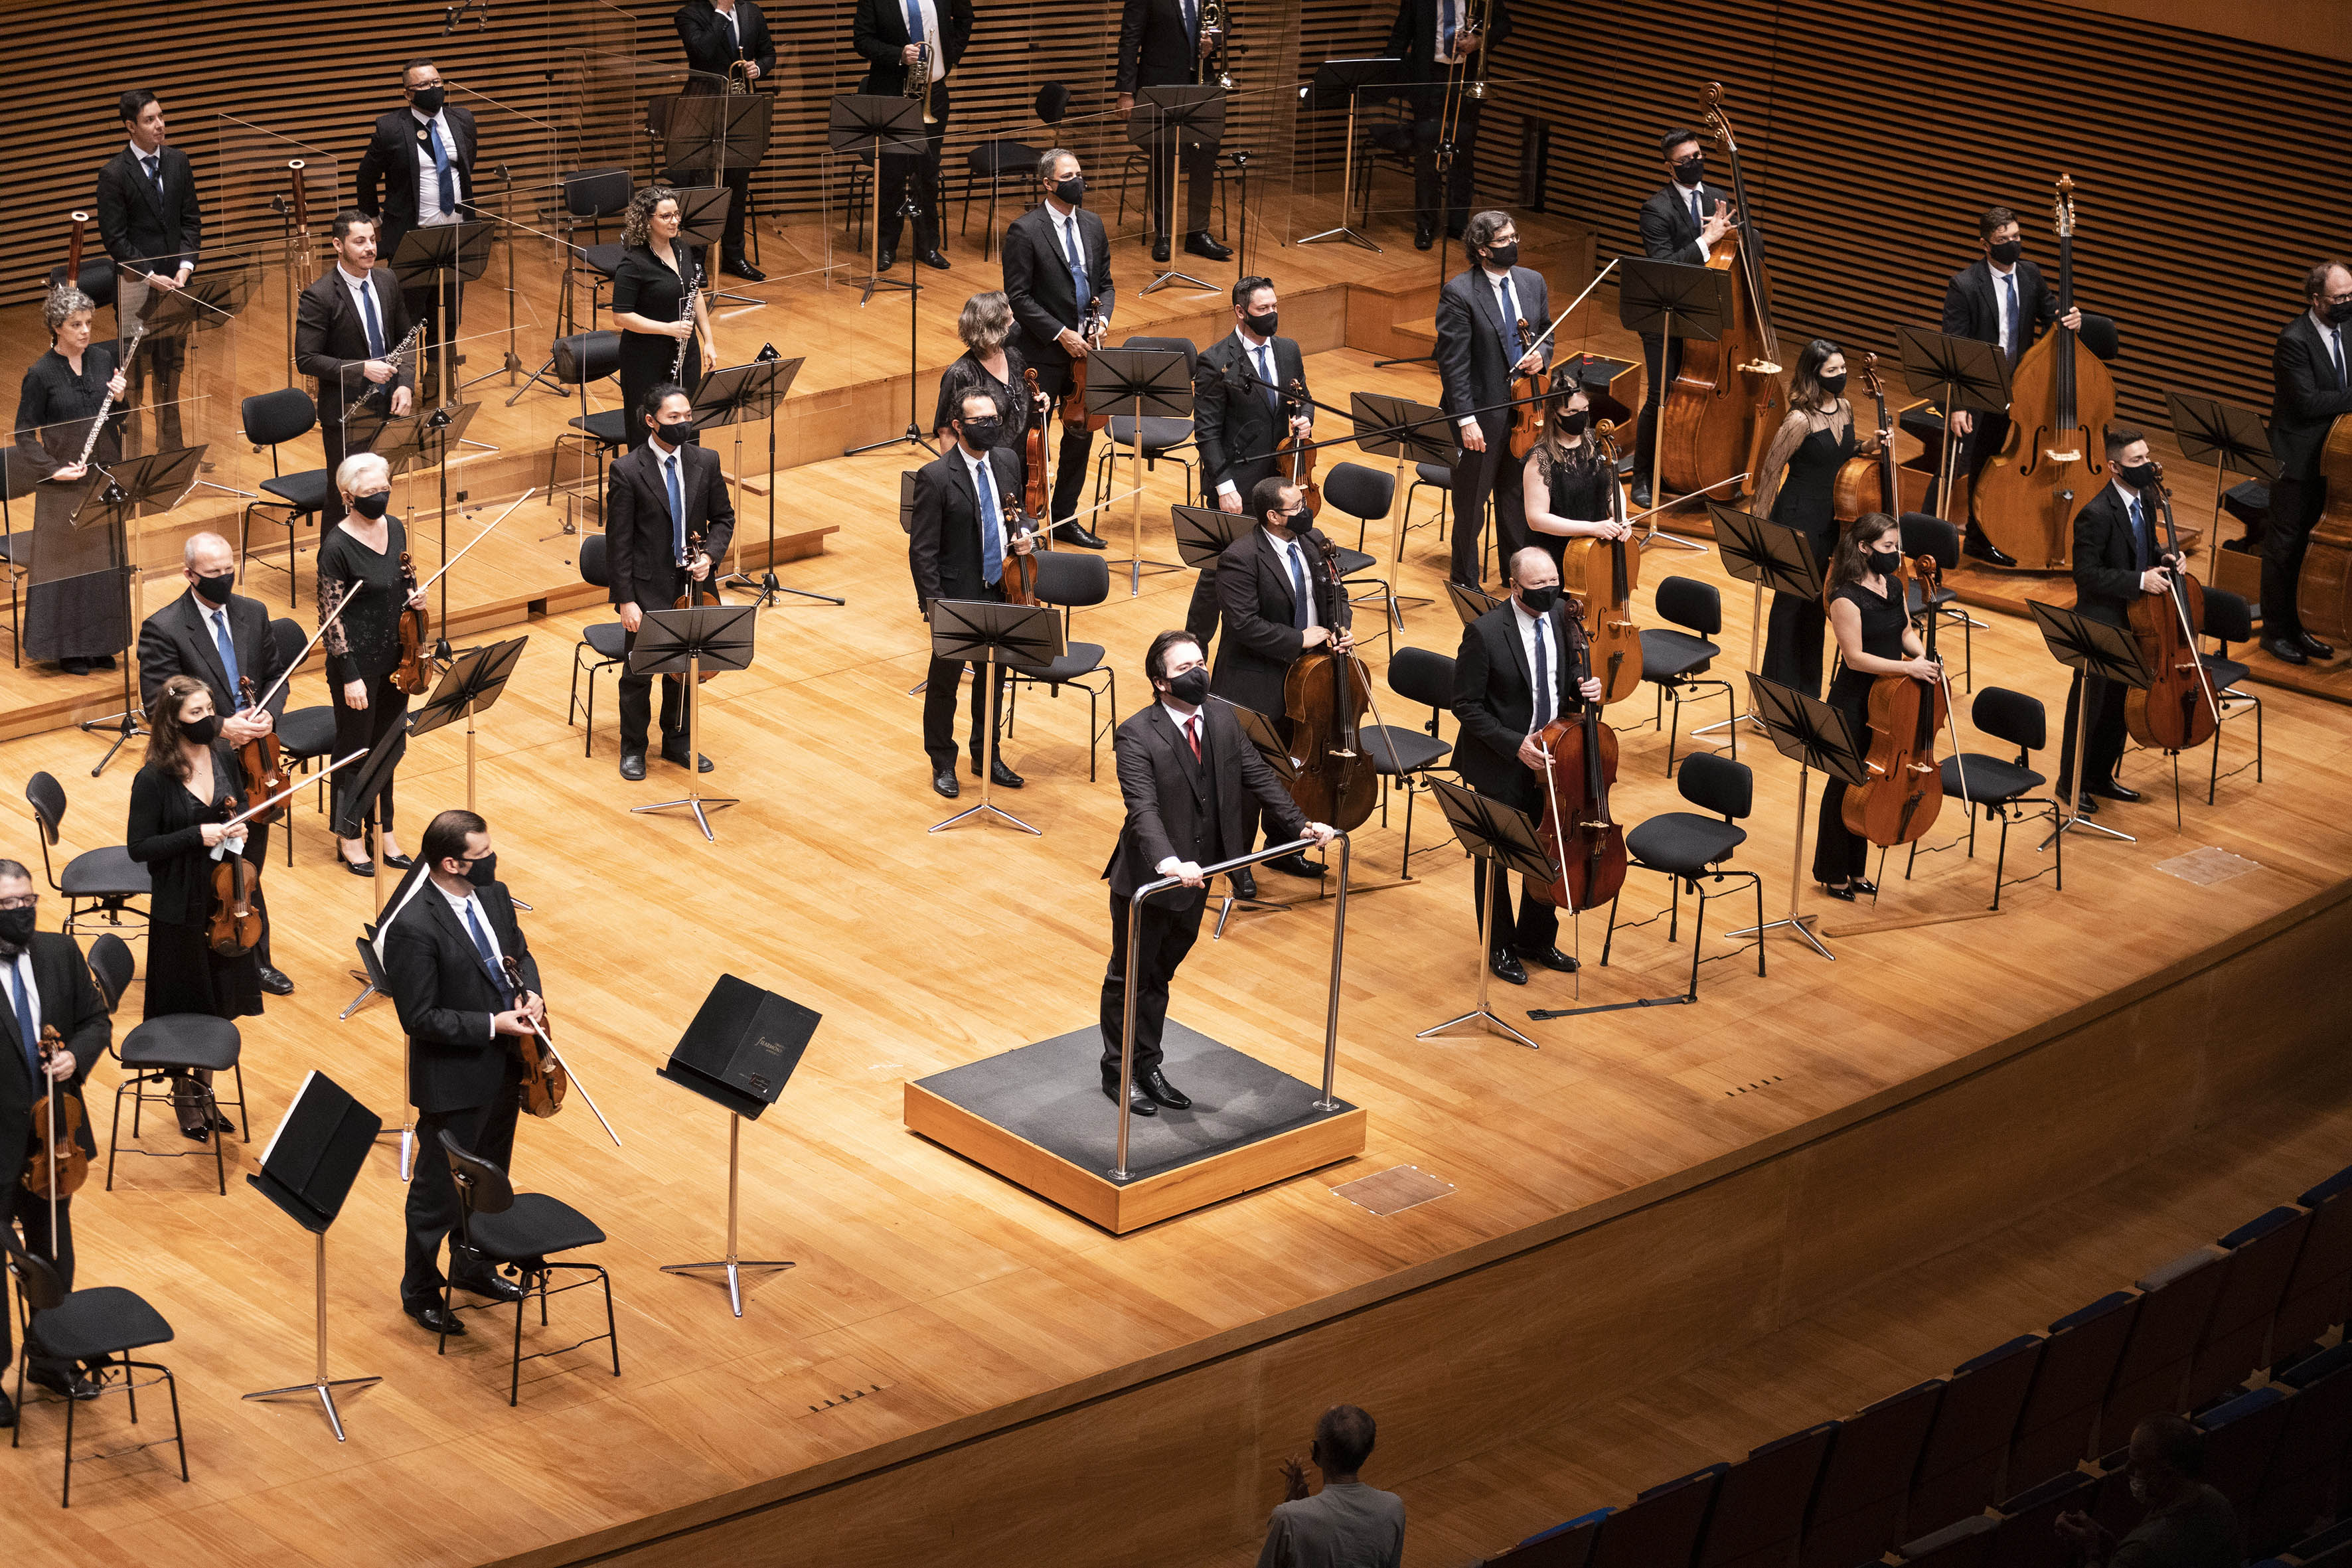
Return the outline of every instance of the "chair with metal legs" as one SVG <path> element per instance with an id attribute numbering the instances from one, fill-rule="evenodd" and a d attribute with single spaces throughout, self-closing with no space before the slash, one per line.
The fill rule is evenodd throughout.
<path id="1" fill-rule="evenodd" d="M 456 1241 L 491 1265 L 513 1268 L 523 1289 L 514 1304 L 516 1313 L 509 1405 L 518 1405 L 520 1362 L 554 1355 L 604 1340 L 610 1341 L 614 1377 L 621 1374 L 609 1273 L 600 1265 L 557 1259 L 551 1255 L 604 1242 L 604 1233 L 579 1211 L 547 1194 L 514 1192 L 503 1169 L 466 1151 L 445 1129 L 440 1134 L 441 1154 L 447 1160 L 461 1204 Z M 542 1328 L 548 1323 L 548 1297 L 600 1281 L 603 1285 L 608 1330 L 561 1348 L 524 1354 L 521 1351 L 524 1310 L 534 1294 L 539 1300 Z M 594 1277 L 549 1290 L 550 1276 L 557 1269 L 576 1269 Z M 445 1284 L 444 1313 L 454 1310 L 453 1286 Z M 439 1341 L 439 1352 L 446 1353 L 446 1333 Z"/>
<path id="2" fill-rule="evenodd" d="M 1669 942 L 1678 939 L 1679 893 L 1685 885 L 1699 898 L 1688 997 L 1696 1000 L 1706 906 L 1710 898 L 1723 895 L 1702 887 L 1702 879 L 1718 883 L 1727 879 L 1748 879 L 1754 886 L 1759 927 L 1764 921 L 1760 873 L 1724 869 L 1720 864 L 1746 841 L 1747 834 L 1735 820 L 1748 816 L 1752 806 L 1752 775 L 1748 766 L 1707 752 L 1685 760 L 1677 783 L 1683 797 L 1716 816 L 1675 811 L 1649 818 L 1627 832 L 1624 842 L 1631 868 L 1660 872 L 1670 879 Z M 1608 965 L 1617 921 L 1618 899 L 1612 899 L 1601 963 Z M 1765 974 L 1765 945 L 1759 935 L 1756 944 L 1759 978 Z"/>

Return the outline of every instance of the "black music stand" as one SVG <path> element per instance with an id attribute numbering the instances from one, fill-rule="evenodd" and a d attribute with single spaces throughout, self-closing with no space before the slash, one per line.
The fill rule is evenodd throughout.
<path id="1" fill-rule="evenodd" d="M 782 405 L 804 362 L 803 358 L 782 359 L 772 344 L 764 346 L 751 363 L 712 371 L 691 395 L 695 431 L 725 426 L 734 426 L 738 483 L 741 473 L 741 425 L 759 420 L 767 425 L 768 459 L 767 489 L 768 554 L 765 568 L 758 579 L 740 570 L 740 520 L 734 545 L 739 569 L 720 580 L 720 586 L 740 584 L 756 589 L 755 604 L 765 609 L 781 595 L 788 593 L 836 605 L 845 605 L 845 599 L 782 584 L 775 573 L 776 479 L 776 426 Z"/>
<path id="2" fill-rule="evenodd" d="M 1255 521 L 1244 512 L 1227 512 L 1217 507 L 1200 507 L 1178 504 L 1171 507 L 1171 520 L 1178 552 L 1184 565 L 1201 569 L 1214 568 L 1225 549 L 1246 533 Z"/>
<path id="3" fill-rule="evenodd" d="M 1213 286 L 1175 268 L 1178 188 L 1181 149 L 1204 146 L 1212 161 L 1223 140 L 1226 92 L 1213 83 L 1142 87 L 1136 94 L 1137 106 L 1128 121 L 1127 134 L 1130 142 L 1149 154 L 1164 153 L 1168 180 L 1165 239 L 1171 249 L 1165 269 L 1139 291 L 1145 295 L 1180 280 L 1206 291 Z"/>
<path id="4" fill-rule="evenodd" d="M 917 290 L 921 287 L 919 276 L 908 283 L 883 277 L 879 260 L 880 172 L 882 157 L 919 158 L 927 151 L 928 139 L 920 100 L 901 95 L 845 94 L 831 99 L 828 107 L 827 146 L 832 153 L 850 156 L 871 156 L 873 167 L 869 276 L 865 281 L 860 305 L 866 304 L 878 289 Z"/>
<path id="5" fill-rule="evenodd" d="M 2253 410 L 2203 395 L 2168 388 L 2165 397 L 2177 440 L 2187 461 L 2213 463 L 2216 484 L 2213 516 L 2209 530 L 2208 576 L 2216 570 L 2221 513 L 2227 485 L 2223 476 L 2231 472 L 2258 478 L 2267 484 L 2278 477 L 2279 466 L 2270 448 L 2267 426 L 2262 415 Z"/>
<path id="6" fill-rule="evenodd" d="M 627 674 L 682 676 L 688 722 L 688 795 L 677 800 L 632 807 L 632 814 L 682 808 L 689 810 L 709 843 L 716 840 L 707 812 L 740 804 L 739 797 L 705 797 L 698 792 L 698 688 L 703 671 L 740 671 L 750 668 L 753 656 L 757 609 L 753 605 L 705 605 L 646 612 L 625 662 Z"/>
<path id="7" fill-rule="evenodd" d="M 2137 837 L 2092 820 L 2079 811 L 2085 768 L 2091 702 L 2088 680 L 2103 679 L 2125 689 L 2145 690 L 2153 678 L 2129 630 L 2086 616 L 2077 610 L 2029 599 L 2027 605 L 2053 658 L 2071 669 L 2084 685 L 2078 698 L 2074 769 L 2063 819 L 2037 848 L 2048 848 L 2069 830 L 2080 827 L 2132 844 Z"/>
<path id="8" fill-rule="evenodd" d="M 425 701 L 409 716 L 406 737 L 422 736 L 462 718 L 466 720 L 467 809 L 476 810 L 477 733 L 473 716 L 496 705 L 529 642 L 528 637 L 457 652 Z"/>
<path id="9" fill-rule="evenodd" d="M 248 306 L 260 282 L 258 262 L 228 262 L 192 277 L 175 291 L 149 290 L 146 305 L 138 313 L 151 338 L 186 339 L 229 325 Z M 196 483 L 249 500 L 254 494 L 201 478 L 201 467 Z M 183 377 L 194 374 L 184 368 Z"/>
<path id="10" fill-rule="evenodd" d="M 1706 503 L 1727 570 L 1735 579 L 1751 584 L 1754 588 L 1748 673 L 1759 672 L 1760 646 L 1766 617 L 1764 596 L 1767 589 L 1816 603 L 1822 602 L 1825 582 L 1824 563 L 1820 561 L 1803 530 L 1718 502 Z M 1751 707 L 1732 720 L 1695 730 L 1694 737 L 1725 728 L 1731 731 L 1731 755 L 1736 761 L 1737 726 L 1741 720 L 1762 724 Z"/>
<path id="11" fill-rule="evenodd" d="M 1951 414 L 1959 408 L 1977 413 L 2007 411 L 2011 399 L 2011 363 L 2000 345 L 1896 323 L 1897 352 L 1907 391 L 1933 399 L 1944 414 L 1944 433 L 1937 468 L 1936 515 L 1948 521 L 1949 498 L 1959 473 L 1959 442 L 1951 429 Z"/>
<path id="12" fill-rule="evenodd" d="M 929 828 L 936 834 L 976 817 L 984 821 L 989 814 L 1023 831 L 1039 837 L 1042 832 L 993 805 L 989 794 L 996 757 L 1000 701 L 995 666 L 1034 668 L 1049 664 L 1066 651 L 1061 623 L 1048 605 L 1017 605 L 993 601 L 936 599 L 929 605 L 933 658 L 977 664 L 976 678 L 987 682 L 987 722 L 980 803 Z"/>
<path id="13" fill-rule="evenodd" d="M 347 1439 L 335 1401 L 335 1389 L 369 1387 L 382 1381 L 377 1375 L 336 1379 L 329 1376 L 327 1311 L 326 1232 L 337 1217 L 383 1124 L 381 1118 L 315 1068 L 307 1075 L 285 1117 L 265 1149 L 260 1170 L 246 1179 L 314 1237 L 316 1361 L 314 1377 L 304 1384 L 244 1394 L 246 1402 L 301 1395 L 317 1398 L 339 1443 Z"/>
<path id="14" fill-rule="evenodd" d="M 1529 815 L 1455 783 L 1432 777 L 1426 782 L 1468 855 L 1488 860 L 1490 879 L 1508 870 L 1549 884 L 1561 874 L 1541 847 L 1535 820 Z M 1477 1004 L 1474 1010 L 1417 1033 L 1416 1038 L 1431 1038 L 1468 1024 L 1488 1029 L 1531 1049 L 1540 1049 L 1539 1044 L 1494 1014 L 1488 998 L 1491 980 L 1489 921 L 1494 889 L 1490 884 L 1487 897 L 1478 900 Z"/>
<path id="15" fill-rule="evenodd" d="M 729 973 L 721 975 L 656 1076 L 708 1099 L 730 1112 L 730 1132 L 726 1255 L 721 1260 L 660 1266 L 663 1272 L 692 1276 L 708 1271 L 723 1272 L 734 1317 L 743 1317 L 740 1273 L 744 1269 L 780 1270 L 795 1266 L 787 1260 L 749 1260 L 739 1258 L 740 1132 L 745 1120 L 757 1121 L 779 1098 L 821 1020 L 820 1015 L 791 1000 L 762 990 Z"/>
<path id="16" fill-rule="evenodd" d="M 1787 927 L 1824 958 L 1835 963 L 1835 957 L 1806 922 L 1820 917 L 1801 912 L 1801 895 L 1806 878 L 1804 862 L 1810 773 L 1817 768 L 1856 788 L 1868 778 L 1864 757 L 1869 737 L 1846 712 L 1827 702 L 1750 672 L 1748 677 L 1750 692 L 1749 709 L 1781 754 L 1800 763 L 1789 911 L 1784 918 L 1727 933 L 1733 937 L 1754 934 L 1760 944 L 1769 931 Z"/>
<path id="17" fill-rule="evenodd" d="M 1353 188 L 1358 108 L 1363 89 L 1395 83 L 1402 77 L 1402 61 L 1391 56 L 1326 60 L 1317 68 L 1310 81 L 1309 107 L 1322 108 L 1333 94 L 1345 94 L 1349 121 L 1343 150 L 1343 182 L 1339 226 L 1295 241 L 1303 245 L 1332 240 L 1351 243 L 1380 255 L 1382 247 L 1347 226 L 1354 205 Z"/>
<path id="18" fill-rule="evenodd" d="M 352 450 L 367 450 L 385 458 L 390 473 L 403 476 L 428 467 L 436 468 L 438 500 L 438 550 L 441 562 L 449 562 L 447 521 L 449 513 L 448 459 L 454 446 L 480 444 L 467 441 L 465 434 L 482 405 L 462 404 L 425 408 L 406 416 L 369 416 L 375 422 L 356 426 L 363 433 L 355 438 Z M 449 575 L 443 572 L 439 577 L 438 627 L 433 657 L 437 662 L 448 658 L 447 640 Z M 459 491 L 461 505 L 467 493 Z"/>
<path id="19" fill-rule="evenodd" d="M 1356 392 L 1349 395 L 1351 437 L 1358 447 L 1369 456 L 1391 458 L 1394 461 L 1394 495 L 1402 497 L 1409 493 L 1404 472 L 1407 462 L 1430 464 L 1451 469 L 1456 458 L 1459 438 L 1456 423 L 1443 409 L 1400 395 Z M 1392 540 L 1392 566 L 1400 569 L 1406 530 L 1401 512 Z M 1429 598 L 1401 596 L 1397 603 L 1428 604 Z"/>
<path id="20" fill-rule="evenodd" d="M 436 402 L 445 405 L 458 400 L 463 387 L 456 375 L 455 349 L 461 283 L 478 281 L 488 269 L 497 225 L 488 219 L 467 219 L 457 223 L 418 226 L 404 234 L 392 257 L 380 263 L 391 269 L 404 290 L 429 288 L 436 296 L 435 314 L 427 336 L 437 341 L 439 365 Z"/>
<path id="21" fill-rule="evenodd" d="M 682 94 L 671 102 L 665 126 L 665 160 L 671 170 L 710 171 L 712 183 L 731 200 L 732 193 L 725 187 L 725 171 L 731 167 L 756 169 L 770 149 L 774 97 L 767 92 Z M 727 204 L 720 204 L 719 225 L 688 241 L 705 252 L 722 236 Z M 756 298 L 713 289 L 710 298 L 755 306 L 765 303 Z"/>
<path id="22" fill-rule="evenodd" d="M 70 521 L 74 529 L 108 526 L 115 565 L 107 569 L 121 574 L 126 642 L 117 659 L 122 676 L 124 709 L 119 715 L 82 721 L 78 727 L 85 732 L 110 731 L 115 738 L 90 774 L 95 778 L 131 738 L 146 733 L 138 723 L 139 703 L 131 683 L 132 651 L 142 625 L 135 519 L 174 510 L 198 482 L 205 445 L 126 458 L 109 469 L 92 463 L 93 480 Z"/>
<path id="23" fill-rule="evenodd" d="M 1662 374 L 1675 339 L 1717 342 L 1732 316 L 1732 273 L 1706 267 L 1629 257 L 1619 258 L 1620 277 L 1619 312 L 1621 324 L 1637 333 L 1668 341 L 1660 361 Z M 1705 545 L 1660 533 L 1656 518 L 1668 509 L 1663 485 L 1663 440 L 1653 440 L 1652 507 L 1650 528 L 1638 542 L 1645 547 L 1656 541 L 1703 552 Z M 1665 386 L 1652 393 L 1662 420 Z"/>
<path id="24" fill-rule="evenodd" d="M 1146 562 L 1141 555 L 1140 534 L 1145 469 L 1142 423 L 1146 417 L 1190 419 L 1193 412 L 1193 390 L 1183 353 L 1177 350 L 1108 347 L 1093 350 L 1087 358 L 1086 413 L 1132 417 L 1131 447 L 1134 458 L 1130 559 L 1131 597 L 1139 595 L 1140 578 L 1147 567 L 1156 573 L 1181 569 L 1177 563 Z"/>
<path id="25" fill-rule="evenodd" d="M 1464 626 L 1467 626 L 1485 615 L 1507 603 L 1507 599 L 1488 594 L 1483 588 L 1450 582 L 1446 585 L 1449 598 Z"/>

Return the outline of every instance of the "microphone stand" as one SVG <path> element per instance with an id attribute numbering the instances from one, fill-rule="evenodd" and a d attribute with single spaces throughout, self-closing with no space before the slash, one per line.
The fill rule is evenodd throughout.
<path id="1" fill-rule="evenodd" d="M 908 426 L 898 436 L 845 449 L 844 456 L 856 456 L 908 442 L 935 458 L 940 455 L 926 439 L 919 423 L 918 380 L 919 376 L 918 334 L 922 266 L 919 260 L 910 260 L 909 269 L 908 365 L 909 417 Z M 904 225 L 915 222 L 920 211 L 916 197 L 916 181 L 908 180 L 898 212 Z M 881 154 L 877 144 L 876 178 L 878 192 Z M 878 256 L 878 221 L 876 242 Z M 771 503 L 774 487 L 771 481 Z"/>

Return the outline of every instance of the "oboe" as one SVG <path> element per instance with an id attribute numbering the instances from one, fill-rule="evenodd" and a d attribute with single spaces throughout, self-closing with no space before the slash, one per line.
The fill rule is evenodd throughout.
<path id="1" fill-rule="evenodd" d="M 684 280 L 678 319 L 681 323 L 690 322 L 697 302 L 700 272 L 698 264 L 686 255 L 681 247 L 681 258 L 685 260 L 688 274 Z M 693 335 L 690 331 L 677 340 L 670 378 L 675 383 L 681 374 Z"/>
<path id="2" fill-rule="evenodd" d="M 75 460 L 74 466 L 86 468 L 91 458 L 115 400 L 115 395 L 110 387 L 100 404 L 80 453 Z M 127 376 L 127 367 L 148 330 L 143 323 L 134 327 L 117 369 L 119 373 Z"/>

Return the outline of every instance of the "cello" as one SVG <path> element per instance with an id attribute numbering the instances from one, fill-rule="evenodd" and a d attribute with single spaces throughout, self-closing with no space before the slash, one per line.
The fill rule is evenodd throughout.
<path id="1" fill-rule="evenodd" d="M 2095 356 L 2081 352 L 2078 332 L 2056 323 L 2018 360 L 2012 375 L 2009 429 L 2000 450 L 1987 460 L 1970 488 L 1971 527 L 2027 570 L 2064 571 L 2071 566 L 2072 524 L 2078 497 L 2093 493 L 2107 478 L 2102 435 L 2116 416 L 2113 378 Z M 2053 212 L 2061 251 L 2056 310 L 2061 319 L 2073 310 L 2073 246 L 2076 225 L 2072 175 L 2061 174 Z"/>
<path id="2" fill-rule="evenodd" d="M 1876 451 L 1847 459 L 1841 466 L 1833 482 L 1833 515 L 1841 535 L 1864 515 L 1881 512 L 1895 518 L 1904 514 L 1895 451 L 1894 426 L 1885 389 L 1876 371 L 1876 354 L 1866 350 L 1863 356 L 1862 375 L 1876 407 Z"/>
<path id="3" fill-rule="evenodd" d="M 429 653 L 432 638 L 430 610 L 422 605 L 409 603 L 419 592 L 412 557 L 404 551 L 399 561 L 404 595 L 398 621 L 399 659 L 390 677 L 394 688 L 413 696 L 424 694 L 430 685 L 432 671 Z"/>
<path id="4" fill-rule="evenodd" d="M 2126 733 L 2143 745 L 2172 752 L 2193 749 L 2213 737 L 2221 719 L 2210 676 L 2197 650 L 2195 629 L 2202 625 L 2204 596 L 2200 583 L 2186 571 L 2167 488 L 2158 470 L 2154 489 L 2164 516 L 2168 548 L 2173 563 L 2164 595 L 2137 594 L 2126 608 L 2126 619 L 2146 668 L 2154 673 L 2147 687 L 2126 691 L 2125 710 Z"/>
<path id="5" fill-rule="evenodd" d="M 1317 447 L 1293 426 L 1287 429 L 1274 452 L 1275 465 L 1288 484 L 1302 490 L 1302 502 L 1310 520 L 1319 517 L 1322 502 L 1320 488 L 1315 478 Z M 1294 379 L 1288 391 L 1282 395 L 1286 414 L 1293 416 L 1309 403 L 1304 384 Z"/>
<path id="6" fill-rule="evenodd" d="M 1638 584 L 1642 551 L 1634 540 L 1580 537 L 1564 542 L 1561 573 L 1563 586 L 1573 583 L 1580 603 L 1589 671 L 1601 675 L 1605 688 L 1601 701 L 1604 705 L 1633 695 L 1641 688 L 1643 667 L 1640 628 L 1633 617 L 1630 595 Z M 1592 438 L 1606 465 L 1612 520 L 1622 525 L 1626 522 L 1622 490 L 1616 475 L 1617 450 L 1613 441 L 1614 423 L 1603 420 L 1595 426 Z"/>
<path id="7" fill-rule="evenodd" d="M 283 765 L 281 743 L 274 730 L 239 746 L 236 753 L 248 792 L 254 798 L 267 800 L 287 790 L 292 780 Z M 255 712 L 257 703 L 251 678 L 241 674 L 238 680 L 242 712 Z M 266 807 L 255 819 L 265 826 L 273 823 L 285 814 L 282 804 Z"/>
<path id="8" fill-rule="evenodd" d="M 1616 898 L 1628 867 L 1622 826 L 1612 820 L 1607 794 L 1618 773 L 1619 742 L 1613 728 L 1601 721 L 1601 704 L 1582 700 L 1581 682 L 1592 676 L 1591 648 L 1578 636 L 1570 666 L 1570 682 L 1578 689 L 1578 715 L 1552 720 L 1537 735 L 1544 760 L 1545 814 L 1538 828 L 1539 845 L 1561 872 L 1557 881 L 1530 889 L 1558 908 L 1575 912 Z"/>
<path id="9" fill-rule="evenodd" d="M 1945 799 L 1941 773 L 1934 751 L 1937 733 L 1948 721 L 1948 682 L 1940 675 L 1934 683 L 1905 675 L 1881 675 L 1874 680 L 1866 703 L 1872 741 L 1866 762 L 1867 780 L 1846 792 L 1841 816 L 1847 829 L 1882 848 L 1916 841 L 1930 829 Z M 1922 553 L 1912 562 L 1923 604 L 1931 604 L 1940 585 L 1940 567 L 1932 553 Z M 1935 661 L 1938 616 L 1929 614 L 1923 635 L 1925 658 Z M 1899 574 L 1889 584 L 1894 594 L 1904 595 L 1906 591 Z"/>
<path id="10" fill-rule="evenodd" d="M 2338 416 L 2330 427 L 2322 453 L 2321 472 L 2326 489 L 2322 512 L 2314 524 L 2297 584 L 2298 617 L 2309 633 L 2340 647 L 2352 641 L 2352 416 Z"/>
<path id="11" fill-rule="evenodd" d="M 1294 660 L 1285 679 L 1285 710 L 1293 726 L 1289 745 L 1298 765 L 1288 787 L 1294 801 L 1310 821 L 1325 823 L 1342 832 L 1351 831 L 1369 818 L 1377 801 L 1379 779 L 1371 760 L 1358 745 L 1359 722 L 1369 706 L 1379 723 L 1368 668 L 1351 653 L 1328 642 Z M 1322 623 L 1326 628 L 1338 628 L 1342 602 L 1337 546 L 1317 536 L 1327 568 Z"/>
<path id="12" fill-rule="evenodd" d="M 1734 132 L 1723 108 L 1721 84 L 1707 84 L 1706 117 L 1729 160 L 1735 213 L 1734 226 L 1713 249 L 1706 266 L 1732 273 L 1731 309 L 1717 341 L 1683 340 L 1679 369 L 1661 400 L 1656 457 L 1660 487 L 1685 494 L 1711 488 L 1733 475 L 1757 473 L 1765 447 L 1780 419 L 1783 401 L 1776 333 L 1771 316 L 1771 288 L 1762 242 L 1753 222 Z"/>

